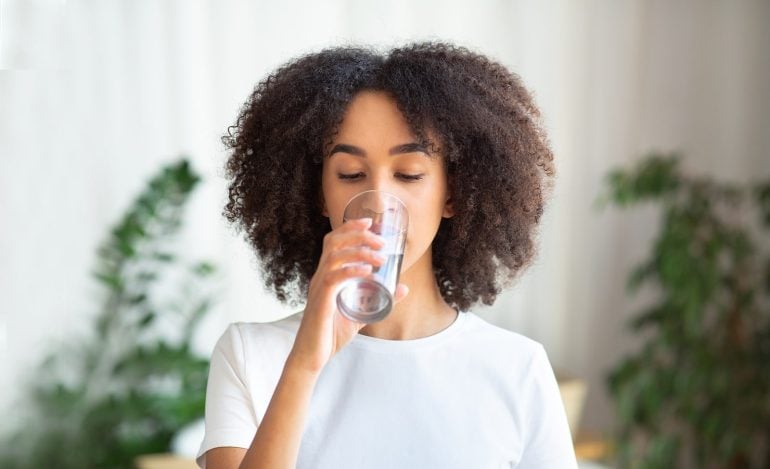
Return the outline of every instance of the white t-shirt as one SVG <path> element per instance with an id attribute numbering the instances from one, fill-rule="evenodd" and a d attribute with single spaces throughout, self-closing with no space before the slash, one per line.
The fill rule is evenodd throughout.
<path id="1" fill-rule="evenodd" d="M 359 334 L 327 363 L 314 388 L 296 467 L 301 469 L 454 468 L 576 469 L 577 465 L 566 416 L 553 370 L 542 345 L 524 336 L 492 325 L 470 312 L 461 312 L 449 327 L 430 337 L 402 341 L 379 339 Z M 248 448 L 263 417 L 290 350 L 301 319 L 300 313 L 272 323 L 239 323 L 230 325 L 217 343 L 211 361 L 205 408 L 205 436 L 198 454 L 198 465 L 205 467 L 205 451 L 224 446 Z"/>

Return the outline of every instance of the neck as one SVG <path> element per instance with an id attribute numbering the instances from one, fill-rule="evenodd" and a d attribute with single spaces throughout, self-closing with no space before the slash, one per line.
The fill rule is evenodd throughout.
<path id="1" fill-rule="evenodd" d="M 409 286 L 409 294 L 394 306 L 389 315 L 383 320 L 363 327 L 359 333 L 363 335 L 390 340 L 410 340 L 434 335 L 452 324 L 456 318 L 458 313 L 446 303 L 442 297 L 433 272 L 430 250 L 425 255 L 407 270 L 402 273 L 399 281 Z"/>

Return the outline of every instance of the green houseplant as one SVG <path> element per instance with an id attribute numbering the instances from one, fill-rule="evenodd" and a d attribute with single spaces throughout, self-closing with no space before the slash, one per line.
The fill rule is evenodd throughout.
<path id="1" fill-rule="evenodd" d="M 103 290 L 94 319 L 93 334 L 51 352 L 36 374 L 36 380 L 29 384 L 29 410 L 22 426 L 6 436 L 0 449 L 0 468 L 131 468 L 136 455 L 168 451 L 173 435 L 185 425 L 202 417 L 208 361 L 191 352 L 191 341 L 196 325 L 212 303 L 211 279 L 215 269 L 210 262 L 183 262 L 172 248 L 182 222 L 183 208 L 200 179 L 185 159 L 164 168 L 154 177 L 116 225 L 98 251 L 97 265 L 93 275 Z"/>
<path id="2" fill-rule="evenodd" d="M 626 284 L 630 293 L 644 284 L 656 289 L 657 301 L 630 320 L 630 329 L 644 338 L 641 350 L 621 361 L 607 376 L 607 386 L 618 410 L 617 461 L 619 468 L 680 468 L 688 462 L 698 468 L 770 468 L 770 266 L 768 247 L 770 223 L 770 181 L 742 185 L 717 182 L 711 179 L 686 175 L 680 168 L 680 156 L 652 154 L 633 169 L 612 171 L 607 178 L 608 192 L 601 200 L 623 208 L 649 202 L 661 208 L 661 227 L 648 258 L 633 269 Z"/>

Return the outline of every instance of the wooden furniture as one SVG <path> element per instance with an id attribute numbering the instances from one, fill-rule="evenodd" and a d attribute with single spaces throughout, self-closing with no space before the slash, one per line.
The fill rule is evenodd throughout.
<path id="1" fill-rule="evenodd" d="M 138 457 L 135 462 L 137 469 L 198 469 L 196 462 L 192 459 L 185 458 L 169 454 L 152 454 Z"/>
<path id="2" fill-rule="evenodd" d="M 580 460 L 601 462 L 607 460 L 612 454 L 613 447 L 610 440 L 597 432 L 581 429 L 574 440 L 574 445 L 576 457 Z"/>

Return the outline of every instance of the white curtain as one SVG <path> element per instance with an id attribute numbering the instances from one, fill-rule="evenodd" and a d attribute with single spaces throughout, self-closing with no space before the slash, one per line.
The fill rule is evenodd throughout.
<path id="1" fill-rule="evenodd" d="M 538 262 L 493 307 L 476 309 L 484 318 L 544 343 L 555 369 L 589 379 L 590 389 L 582 426 L 602 430 L 609 429 L 614 413 L 603 385 L 606 371 L 639 342 L 625 330 L 624 322 L 655 293 L 647 290 L 633 300 L 624 295 L 625 274 L 645 255 L 656 228 L 656 212 L 650 208 L 627 213 L 596 210 L 593 205 L 609 168 L 629 164 L 650 150 L 682 150 L 688 170 L 740 181 L 770 171 L 770 1 L 475 1 L 315 1 L 3 0 L 0 4 L 0 372 L 0 407 L 10 409 L 20 394 L 16 384 L 29 377 L 37 361 L 56 344 L 88 332 L 96 290 L 89 276 L 97 244 L 151 173 L 185 153 L 206 179 L 191 204 L 182 246 L 192 258 L 210 258 L 223 268 L 224 290 L 217 307 L 205 320 L 198 348 L 206 355 L 228 322 L 275 319 L 293 312 L 265 293 L 251 253 L 227 227 L 220 213 L 226 196 L 221 167 L 225 156 L 219 139 L 256 83 L 274 68 L 298 54 L 337 44 L 364 43 L 385 47 L 419 39 L 445 39 L 491 55 L 522 76 L 541 106 L 558 163 L 558 183 L 542 227 Z"/>

